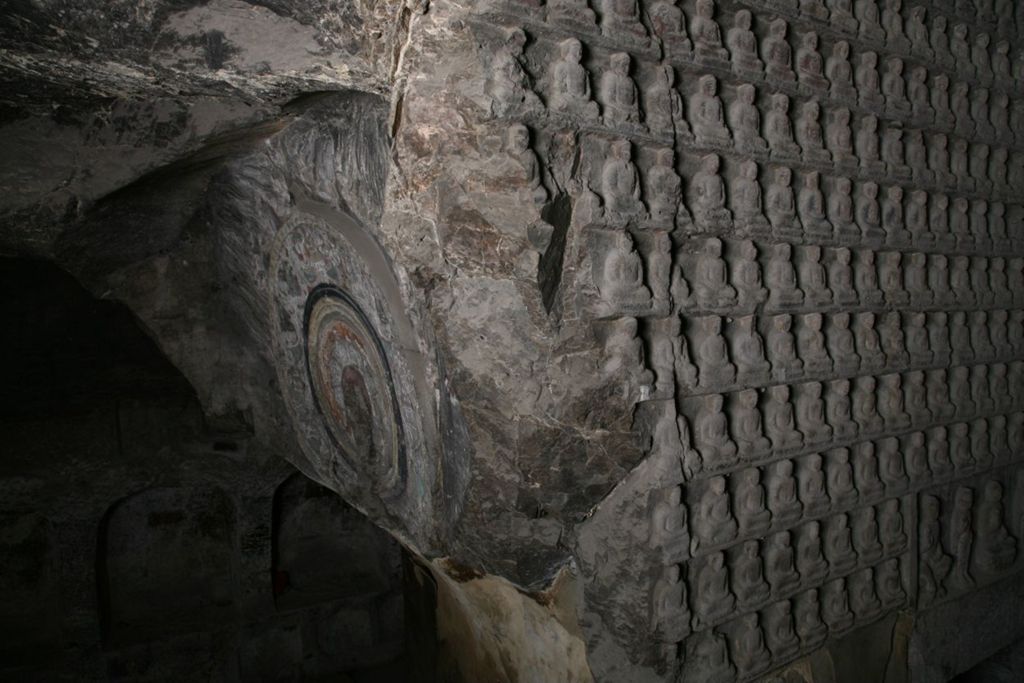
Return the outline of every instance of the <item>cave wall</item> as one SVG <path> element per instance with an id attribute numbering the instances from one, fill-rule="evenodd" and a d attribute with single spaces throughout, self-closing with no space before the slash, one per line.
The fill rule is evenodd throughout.
<path id="1" fill-rule="evenodd" d="M 203 415 L 191 386 L 157 349 L 124 306 L 95 299 L 63 271 L 42 262 L 1 259 L 0 274 L 4 314 L 14 327 L 3 341 L 1 423 L 6 438 L 0 470 L 4 604 L 0 612 L 4 646 L 0 677 L 10 680 L 293 680 L 394 665 L 405 652 L 404 604 L 399 544 L 335 495 L 254 444 L 246 415 L 212 420 Z M 302 568 L 316 566 L 312 576 Z"/>
<path id="2" fill-rule="evenodd" d="M 472 636 L 484 654 L 448 668 L 514 680 L 534 670 L 525 650 L 584 640 L 588 657 L 568 674 L 580 680 L 748 680 L 785 671 L 786 680 L 944 680 L 1022 635 L 1015 618 L 1000 619 L 1019 587 L 1022 426 L 1022 231 L 1024 172 L 1019 9 L 1010 3 L 790 2 L 492 2 L 355 6 L 364 22 L 380 21 L 380 42 L 315 41 L 346 68 L 310 83 L 327 66 L 252 68 L 243 45 L 226 2 L 153 14 L 153 26 L 192 27 L 219 96 L 257 106 L 245 116 L 226 108 L 222 134 L 193 137 L 98 187 L 53 183 L 5 212 L 7 249 L 56 258 L 97 292 L 126 302 L 192 383 L 208 416 L 250 413 L 255 440 L 342 496 L 425 559 L 452 632 L 500 632 L 526 620 L 561 619 L 554 638 L 536 637 L 510 657 L 493 639 Z M 494 609 L 509 597 L 542 605 L 567 585 L 581 590 L 567 617 L 533 609 Z M 316 18 L 265 2 L 254 16 L 309 25 Z M 21 106 L 10 130 L 59 121 Z M 989 637 L 953 638 L 966 619 Z M 36 186 L 12 163 L 8 187 Z M 84 124 L 74 121 L 59 130 L 80 136 Z M 877 653 L 862 672 L 857 652 Z M 329 36 L 353 30 L 327 23 Z M 23 60 L 7 69 L 31 75 Z"/>

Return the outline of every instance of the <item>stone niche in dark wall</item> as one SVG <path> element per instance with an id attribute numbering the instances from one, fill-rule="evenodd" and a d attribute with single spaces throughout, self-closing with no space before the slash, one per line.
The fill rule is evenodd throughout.
<path id="1" fill-rule="evenodd" d="M 396 658 L 405 649 L 401 546 L 389 535 L 374 525 L 360 512 L 346 503 L 334 492 L 297 473 L 279 485 L 274 497 L 271 581 L 277 612 L 302 619 L 301 638 L 305 657 L 304 672 L 309 675 L 376 665 Z"/>
<path id="2" fill-rule="evenodd" d="M 101 526 L 98 575 L 105 643 L 109 646 L 118 646 L 151 640 L 177 633 L 203 629 L 219 622 L 231 621 L 234 603 L 235 521 L 232 503 L 223 492 L 215 488 L 193 489 L 158 488 L 136 494 L 114 505 L 107 514 Z"/>
<path id="3" fill-rule="evenodd" d="M 275 599 L 279 609 L 288 609 L 344 598 L 385 593 L 398 584 L 401 568 L 400 546 L 389 535 L 373 525 L 367 518 L 346 503 L 334 492 L 319 485 L 300 474 L 295 474 L 277 489 L 274 501 L 273 576 Z"/>
<path id="4" fill-rule="evenodd" d="M 0 573 L 0 592 L 4 597 L 0 605 L 0 658 L 6 663 L 16 665 L 38 660 L 60 647 L 59 585 L 56 574 L 57 559 L 51 540 L 52 530 L 46 519 L 38 514 L 0 514 L 0 564 L 4 568 Z"/>

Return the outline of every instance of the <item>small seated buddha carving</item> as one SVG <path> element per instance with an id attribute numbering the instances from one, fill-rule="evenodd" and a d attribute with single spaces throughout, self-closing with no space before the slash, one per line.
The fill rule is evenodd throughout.
<path id="1" fill-rule="evenodd" d="M 796 82 L 796 76 L 792 67 L 792 51 L 787 39 L 788 26 L 785 20 L 781 18 L 777 18 L 769 24 L 768 35 L 763 39 L 762 51 L 766 64 L 766 72 L 768 80 L 784 82 Z"/>
<path id="2" fill-rule="evenodd" d="M 792 320 L 790 315 L 786 314 L 772 317 L 772 326 L 768 334 L 767 344 L 771 356 L 772 376 L 776 381 L 790 381 L 802 378 L 803 374 L 803 364 L 797 355 L 795 344 L 791 330 Z"/>
<path id="3" fill-rule="evenodd" d="M 726 480 L 723 476 L 714 476 L 707 481 L 706 488 L 698 504 L 698 513 L 694 520 L 694 548 L 690 551 L 695 552 L 705 546 L 715 546 L 734 540 L 738 527 L 732 511 L 731 497 L 728 491 Z"/>
<path id="4" fill-rule="evenodd" d="M 875 314 L 869 312 L 858 315 L 855 337 L 860 358 L 862 371 L 876 371 L 884 367 L 886 362 L 885 355 L 882 349 L 880 337 L 875 327 Z"/>
<path id="5" fill-rule="evenodd" d="M 917 58 L 925 62 L 931 61 L 934 55 L 931 47 L 929 30 L 925 22 L 925 18 L 927 10 L 926 6 L 915 6 L 910 8 L 909 15 L 906 21 L 904 33 L 910 42 L 910 52 Z"/>
<path id="6" fill-rule="evenodd" d="M 646 122 L 651 131 L 656 134 L 670 135 L 674 132 L 683 142 L 689 144 L 693 142 L 693 135 L 685 118 L 682 98 L 676 88 L 676 74 L 672 65 L 661 65 L 655 69 L 652 82 L 645 88 L 645 104 Z"/>
<path id="7" fill-rule="evenodd" d="M 911 179 L 911 171 L 905 160 L 905 150 L 903 142 L 903 130 L 896 127 L 888 127 L 881 138 L 881 158 L 885 165 L 887 174 L 901 180 Z"/>
<path id="8" fill-rule="evenodd" d="M 812 100 L 803 106 L 796 128 L 796 139 L 802 151 L 803 159 L 808 163 L 826 166 L 831 165 L 832 157 L 830 153 L 825 147 L 824 135 L 820 120 L 820 106 L 817 102 Z"/>
<path id="9" fill-rule="evenodd" d="M 854 524 L 854 546 L 861 560 L 869 563 L 873 563 L 880 559 L 883 552 L 883 548 L 880 541 L 876 512 L 874 507 L 866 507 L 857 514 Z"/>
<path id="10" fill-rule="evenodd" d="M 882 431 L 884 423 L 877 411 L 876 384 L 874 377 L 867 376 L 858 379 L 853 395 L 853 407 L 854 419 L 858 423 L 861 435 L 875 434 Z"/>
<path id="11" fill-rule="evenodd" d="M 775 244 L 766 274 L 766 280 L 769 290 L 768 305 L 775 310 L 796 307 L 802 304 L 804 300 L 804 294 L 797 284 L 796 272 L 792 262 L 792 247 L 786 243 Z"/>
<path id="12" fill-rule="evenodd" d="M 741 162 L 739 175 L 732 184 L 731 204 L 735 215 L 735 223 L 740 234 L 748 234 L 755 237 L 765 237 L 771 234 L 771 226 L 764 214 L 763 207 L 761 186 L 758 180 L 758 167 L 756 162 L 750 159 Z"/>
<path id="13" fill-rule="evenodd" d="M 857 35 L 858 23 L 853 13 L 853 5 L 852 0 L 829 0 L 828 4 L 830 12 L 829 22 L 836 31 L 847 36 L 854 37 Z"/>
<path id="14" fill-rule="evenodd" d="M 776 596 L 787 593 L 796 588 L 800 580 L 800 576 L 795 569 L 795 558 L 791 536 L 788 530 L 769 536 L 765 553 L 766 573 L 772 592 Z"/>
<path id="15" fill-rule="evenodd" d="M 873 620 L 881 613 L 882 605 L 876 593 L 873 572 L 872 568 L 868 567 L 857 571 L 848 577 L 847 582 L 853 611 L 857 619 L 865 622 Z"/>
<path id="16" fill-rule="evenodd" d="M 748 610 L 757 606 L 768 599 L 770 591 L 769 584 L 765 581 L 763 565 L 758 542 L 753 539 L 742 544 L 739 554 L 732 561 L 732 584 L 740 610 Z"/>
<path id="17" fill-rule="evenodd" d="M 732 263 L 732 281 L 738 292 L 738 306 L 744 310 L 751 310 L 756 305 L 765 301 L 767 297 L 767 290 L 763 284 L 756 244 L 749 240 L 740 243 Z"/>
<path id="18" fill-rule="evenodd" d="M 559 43 L 560 57 L 552 69 L 552 91 L 549 101 L 549 106 L 553 111 L 564 113 L 590 121 L 596 120 L 599 116 L 598 105 L 592 98 L 589 75 L 581 63 L 582 53 L 582 44 L 576 38 L 569 38 Z"/>
<path id="19" fill-rule="evenodd" d="M 834 43 L 831 53 L 826 62 L 826 75 L 830 85 L 830 94 L 833 99 L 849 104 L 855 104 L 857 100 L 857 93 L 854 82 L 853 69 L 849 60 L 850 48 L 848 42 L 840 40 Z"/>
<path id="20" fill-rule="evenodd" d="M 929 44 L 936 62 L 941 68 L 948 70 L 954 70 L 956 65 L 955 60 L 949 48 L 949 38 L 947 30 L 948 23 L 946 17 L 940 14 L 936 14 L 933 18 L 929 35 Z"/>
<path id="21" fill-rule="evenodd" d="M 738 369 L 737 378 L 740 384 L 748 386 L 766 384 L 770 378 L 770 366 L 765 357 L 764 341 L 756 329 L 756 316 L 747 316 L 736 319 L 734 338 L 734 358 Z"/>
<path id="22" fill-rule="evenodd" d="M 818 515 L 829 507 L 830 501 L 825 486 L 825 476 L 822 470 L 822 460 L 820 454 L 812 454 L 803 459 L 799 471 L 799 497 L 807 515 Z"/>
<path id="23" fill-rule="evenodd" d="M 881 81 L 878 69 L 878 57 L 876 52 L 872 51 L 862 52 L 854 73 L 855 82 L 860 106 L 878 115 L 884 113 L 885 101 L 881 88 Z"/>
<path id="24" fill-rule="evenodd" d="M 696 628 L 701 629 L 715 624 L 732 611 L 735 605 L 735 596 L 730 588 L 729 571 L 725 563 L 725 558 L 723 552 L 716 552 L 706 557 L 696 576 L 696 590 L 694 591 L 695 623 Z"/>
<path id="25" fill-rule="evenodd" d="M 641 188 L 638 171 L 632 160 L 631 143 L 627 140 L 614 140 L 610 146 L 610 154 L 603 167 L 601 177 L 606 221 L 617 224 L 624 224 L 634 220 L 643 220 L 646 216 L 646 209 L 641 200 Z"/>
<path id="26" fill-rule="evenodd" d="M 832 429 L 826 421 L 826 414 L 825 403 L 822 397 L 822 385 L 818 382 L 812 382 L 803 385 L 797 399 L 797 410 L 799 429 L 804 435 L 804 441 L 806 445 L 812 445 L 830 440 L 832 436 Z"/>
<path id="27" fill-rule="evenodd" d="M 909 54 L 911 50 L 911 44 L 904 32 L 904 22 L 901 12 L 902 0 L 886 0 L 881 15 L 881 21 L 885 34 L 885 41 L 888 49 L 899 54 Z"/>
<path id="28" fill-rule="evenodd" d="M 875 568 L 875 581 L 879 598 L 887 609 L 902 604 L 906 599 L 906 594 L 903 587 L 898 558 L 893 557 L 885 560 Z"/>
<path id="29" fill-rule="evenodd" d="M 803 248 L 803 257 L 800 261 L 799 277 L 800 287 L 805 293 L 805 301 L 816 306 L 826 306 L 832 303 L 832 292 L 828 284 L 825 268 L 821 261 L 822 257 L 822 251 L 820 246 L 813 244 Z"/>
<path id="30" fill-rule="evenodd" d="M 850 111 L 844 107 L 834 110 L 826 131 L 826 141 L 832 158 L 836 165 L 851 171 L 857 167 L 858 161 L 854 153 L 853 136 L 850 126 Z"/>
<path id="31" fill-rule="evenodd" d="M 586 31 L 592 31 L 596 24 L 596 15 L 585 0 L 547 0 L 549 21 Z"/>
<path id="32" fill-rule="evenodd" d="M 912 234 L 906 229 L 903 199 L 903 188 L 899 186 L 889 186 L 886 191 L 882 204 L 882 227 L 886 235 L 886 243 L 892 246 L 905 247 L 912 243 Z"/>
<path id="33" fill-rule="evenodd" d="M 768 154 L 768 142 L 760 135 L 760 113 L 754 102 L 756 94 L 754 86 L 750 84 L 740 84 L 736 90 L 736 98 L 729 108 L 728 113 L 737 151 L 748 154 L 762 156 Z"/>
<path id="34" fill-rule="evenodd" d="M 650 305 L 651 295 L 644 281 L 644 268 L 639 255 L 635 249 L 632 238 L 628 232 L 623 231 L 616 234 L 614 243 L 605 256 L 602 269 L 603 277 L 599 288 L 603 299 L 612 310 L 631 309 Z"/>
<path id="35" fill-rule="evenodd" d="M 792 173 L 788 167 L 783 166 L 776 169 L 774 176 L 768 188 L 765 211 L 772 230 L 773 235 L 781 239 L 792 240 L 798 240 L 802 238 L 803 228 L 797 216 L 796 203 L 791 183 Z"/>
<path id="36" fill-rule="evenodd" d="M 798 202 L 799 214 L 806 236 L 814 241 L 829 241 L 833 235 L 833 227 L 828 221 L 825 211 L 824 200 L 817 171 L 809 171 L 803 177 L 804 181 L 799 194 Z"/>
<path id="37" fill-rule="evenodd" d="M 601 0 L 601 20 L 600 25 L 602 34 L 611 39 L 642 47 L 646 47 L 649 43 L 649 39 L 646 29 L 640 19 L 640 13 L 637 0 Z"/>
<path id="38" fill-rule="evenodd" d="M 884 45 L 886 38 L 885 31 L 882 26 L 878 6 L 875 0 L 854 0 L 854 12 L 859 24 L 858 34 L 861 40 L 879 46 Z"/>
<path id="39" fill-rule="evenodd" d="M 890 366 L 903 366 L 909 364 L 909 357 L 906 351 L 905 336 L 903 331 L 901 315 L 898 311 L 891 311 L 886 314 L 880 327 L 880 336 L 882 344 L 882 349 Z"/>
<path id="40" fill-rule="evenodd" d="M 802 511 L 802 506 L 797 495 L 797 484 L 793 474 L 793 463 L 789 460 L 782 460 L 772 464 L 768 469 L 765 479 L 765 483 L 768 493 L 768 506 L 772 514 L 772 519 L 781 524 L 788 524 L 798 519 Z"/>
<path id="41" fill-rule="evenodd" d="M 637 86 L 630 75 L 631 58 L 628 53 L 620 52 L 611 54 L 609 61 L 609 67 L 601 76 L 599 87 L 599 98 L 603 107 L 603 119 L 606 126 L 631 128 L 639 126 L 640 121 L 639 98 Z"/>
<path id="42" fill-rule="evenodd" d="M 738 446 L 743 457 L 747 459 L 755 459 L 760 455 L 768 451 L 771 447 L 771 443 L 764 435 L 762 419 L 758 404 L 758 395 L 755 389 L 745 389 L 738 394 L 733 416 L 734 432 Z"/>
<path id="43" fill-rule="evenodd" d="M 698 352 L 700 373 L 699 378 L 699 386 L 703 388 L 716 388 L 730 385 L 735 382 L 735 367 L 729 359 L 728 346 L 722 333 L 722 318 L 716 315 L 712 315 L 703 318 L 703 337 Z"/>
<path id="44" fill-rule="evenodd" d="M 803 644 L 808 647 L 815 647 L 825 640 L 827 633 L 827 627 L 821 617 L 821 608 L 817 589 L 811 589 L 800 595 L 794 601 L 794 610 L 796 625 L 796 630 Z"/>
<path id="45" fill-rule="evenodd" d="M 689 119 L 697 144 L 718 149 L 728 149 L 732 143 L 732 138 L 725 122 L 724 109 L 718 94 L 718 87 L 717 80 L 713 75 L 707 74 L 699 79 L 697 92 L 690 98 Z"/>
<path id="46" fill-rule="evenodd" d="M 858 300 L 858 295 L 854 285 L 854 279 L 851 263 L 851 251 L 845 247 L 840 247 L 834 251 L 834 259 L 829 268 L 829 287 L 832 292 L 834 301 L 839 305 L 855 304 Z"/>
<path id="47" fill-rule="evenodd" d="M 527 40 L 525 32 L 519 28 L 505 29 L 504 44 L 498 49 L 492 61 L 490 75 L 486 89 L 493 99 L 492 110 L 494 114 L 500 116 L 517 112 L 531 112 L 543 109 L 543 105 L 533 89 L 533 83 L 525 68 L 523 50 Z"/>
<path id="48" fill-rule="evenodd" d="M 817 33 L 810 31 L 803 34 L 800 45 L 796 54 L 796 63 L 799 89 L 806 94 L 825 93 L 829 88 L 829 83 L 825 77 L 824 72 L 823 60 L 819 51 L 819 42 Z"/>
<path id="49" fill-rule="evenodd" d="M 956 118 L 951 107 L 949 88 L 949 78 L 944 74 L 938 74 L 933 79 L 930 91 L 930 101 L 934 114 L 934 124 L 936 128 L 945 131 L 953 130 L 956 122 Z"/>
<path id="50" fill-rule="evenodd" d="M 839 312 L 832 317 L 832 323 L 828 336 L 828 352 L 834 360 L 836 372 L 849 375 L 855 374 L 859 370 L 860 359 L 856 352 L 856 348 L 854 336 L 850 326 L 850 314 L 845 312 Z"/>
<path id="51" fill-rule="evenodd" d="M 694 175 L 691 183 L 694 199 L 692 206 L 694 220 L 699 230 L 710 232 L 728 230 L 732 225 L 732 214 L 726 206 L 726 188 L 720 172 L 721 158 L 716 154 L 707 154 L 701 160 L 700 170 Z"/>
<path id="52" fill-rule="evenodd" d="M 764 79 L 764 65 L 758 54 L 757 38 L 751 29 L 752 23 L 752 16 L 750 10 L 740 9 L 734 14 L 733 27 L 728 30 L 726 36 L 726 43 L 730 54 L 732 69 L 735 74 L 743 79 L 759 81 Z"/>
<path id="53" fill-rule="evenodd" d="M 692 53 L 692 44 L 687 31 L 687 24 L 685 14 L 677 5 L 677 0 L 658 0 L 651 5 L 648 11 L 651 27 L 655 36 L 662 44 L 666 52 L 673 56 L 688 58 Z"/>
<path id="54" fill-rule="evenodd" d="M 759 535 L 767 531 L 771 523 L 771 514 L 766 505 L 764 489 L 760 480 L 760 470 L 756 468 L 748 468 L 732 475 L 736 481 L 734 496 L 736 503 L 736 517 L 738 521 L 741 535 Z"/>
<path id="55" fill-rule="evenodd" d="M 879 389 L 879 409 L 884 421 L 885 429 L 889 431 L 896 431 L 905 429 L 910 426 L 910 415 L 906 412 L 902 387 L 902 380 L 898 373 L 881 376 L 880 381 L 881 385 Z"/>
<path id="56" fill-rule="evenodd" d="M 836 237 L 840 243 L 849 244 L 856 243 L 860 237 L 860 230 L 856 223 L 853 200 L 851 195 L 852 183 L 848 177 L 837 177 L 832 192 L 828 196 L 828 220 L 834 228 Z"/>
<path id="57" fill-rule="evenodd" d="M 699 307 L 706 310 L 719 311 L 728 310 L 734 307 L 737 302 L 736 290 L 728 283 L 728 267 L 722 256 L 722 244 L 720 239 L 712 237 L 705 240 L 703 252 L 697 261 L 694 288 L 694 295 Z"/>
<path id="58" fill-rule="evenodd" d="M 790 401 L 790 388 L 786 385 L 778 385 L 768 389 L 767 393 L 768 399 L 765 404 L 764 413 L 767 434 L 773 445 L 774 450 L 778 453 L 798 448 L 802 445 L 803 436 L 796 428 L 793 406 Z"/>
<path id="59" fill-rule="evenodd" d="M 845 448 L 838 448 L 831 453 L 828 460 L 828 492 L 833 505 L 842 507 L 850 504 L 857 499 L 857 491 L 854 485 L 853 470 L 849 460 L 849 450 Z"/>
<path id="60" fill-rule="evenodd" d="M 849 521 L 846 514 L 838 514 L 827 521 L 824 546 L 824 553 L 832 570 L 842 574 L 855 566 L 857 561 L 857 556 L 853 546 L 852 532 L 849 526 Z"/>
<path id="61" fill-rule="evenodd" d="M 714 17 L 714 0 L 697 0 L 695 13 L 691 23 L 690 33 L 694 44 L 694 52 L 696 59 L 699 63 L 724 69 L 729 69 L 729 53 L 723 45 L 720 28 Z"/>
<path id="62" fill-rule="evenodd" d="M 687 212 L 682 202 L 682 181 L 675 169 L 675 155 L 673 149 L 663 148 L 656 151 L 654 163 L 646 173 L 646 190 L 650 206 L 650 218 L 652 226 L 672 230 L 677 222 L 684 223 Z"/>
<path id="63" fill-rule="evenodd" d="M 850 393 L 850 382 L 846 379 L 833 381 L 828 394 L 827 407 L 828 423 L 832 426 L 835 437 L 843 440 L 855 437 L 858 430 L 858 424 L 852 420 Z"/>
<path id="64" fill-rule="evenodd" d="M 855 135 L 855 148 L 862 172 L 872 175 L 881 176 L 885 171 L 885 162 L 879 157 L 880 152 L 877 117 L 869 115 L 861 118 L 860 122 Z"/>
<path id="65" fill-rule="evenodd" d="M 912 113 L 911 104 L 906 94 L 906 84 L 904 80 L 904 61 L 898 57 L 892 57 L 887 62 L 887 68 L 881 83 L 882 92 L 885 99 L 885 108 L 887 115 L 899 118 L 906 117 Z"/>
<path id="66" fill-rule="evenodd" d="M 737 460 L 737 448 L 729 432 L 729 421 L 723 409 L 724 401 L 720 394 L 711 394 L 704 397 L 702 406 L 695 419 L 695 445 L 700 453 L 705 469 L 716 470 L 734 464 Z"/>
<path id="67" fill-rule="evenodd" d="M 927 79 L 928 72 L 924 66 L 918 66 L 911 70 L 906 90 L 911 109 L 912 120 L 915 125 L 926 127 L 930 125 L 934 120 L 935 113 L 930 101 L 930 94 Z"/>
<path id="68" fill-rule="evenodd" d="M 800 160 L 801 151 L 795 140 L 792 123 L 789 116 L 790 101 L 788 96 L 782 93 L 774 93 L 771 98 L 770 108 L 765 120 L 765 136 L 768 143 L 772 159 L 781 163 L 794 163 Z"/>
<path id="69" fill-rule="evenodd" d="M 811 313 L 803 316 L 802 324 L 799 333 L 798 344 L 806 372 L 818 375 L 832 373 L 832 359 L 828 355 L 822 330 L 823 322 L 821 313 Z"/>
<path id="70" fill-rule="evenodd" d="M 760 624 L 759 613 L 755 612 L 739 618 L 739 629 L 734 633 L 732 653 L 740 676 L 747 677 L 756 675 L 764 671 L 770 666 L 771 656 L 765 644 L 764 634 Z"/>
<path id="71" fill-rule="evenodd" d="M 862 502 L 868 499 L 872 499 L 882 495 L 884 486 L 879 476 L 877 458 L 876 458 L 874 442 L 868 441 L 857 445 L 854 461 L 854 468 L 856 487 Z"/>

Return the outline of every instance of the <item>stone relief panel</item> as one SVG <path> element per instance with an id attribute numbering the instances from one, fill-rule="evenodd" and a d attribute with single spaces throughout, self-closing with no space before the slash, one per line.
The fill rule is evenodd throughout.
<path id="1" fill-rule="evenodd" d="M 846 0 L 651 1 L 493 1 L 495 24 L 478 30 L 502 35 L 502 50 L 481 57 L 490 67 L 491 114 L 508 128 L 538 206 L 559 192 L 572 196 L 573 208 L 568 252 L 576 277 L 562 286 L 594 322 L 608 357 L 603 372 L 647 408 L 649 452 L 659 474 L 648 491 L 651 661 L 684 681 L 744 681 L 784 665 L 831 638 L 905 608 L 925 609 L 1016 571 L 1024 526 L 1024 404 L 1024 241 L 1024 61 L 1016 28 L 989 4 Z M 571 154 L 554 144 L 570 138 Z"/>

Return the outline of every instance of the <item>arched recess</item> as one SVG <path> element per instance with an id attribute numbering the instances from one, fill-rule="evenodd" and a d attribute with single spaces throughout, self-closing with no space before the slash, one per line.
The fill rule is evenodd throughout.
<path id="1" fill-rule="evenodd" d="M 234 617 L 234 565 L 236 556 L 235 511 L 230 498 L 219 489 L 156 488 L 136 494 L 115 504 L 104 517 L 100 531 L 97 574 L 104 645 L 112 647 L 151 640 L 172 634 L 213 629 Z"/>
<path id="2" fill-rule="evenodd" d="M 281 484 L 274 497 L 273 558 L 273 587 L 277 608 L 287 610 L 341 599 L 368 598 L 400 590 L 401 554 L 400 546 L 391 536 L 371 523 L 365 516 L 342 500 L 338 494 L 297 473 Z"/>

